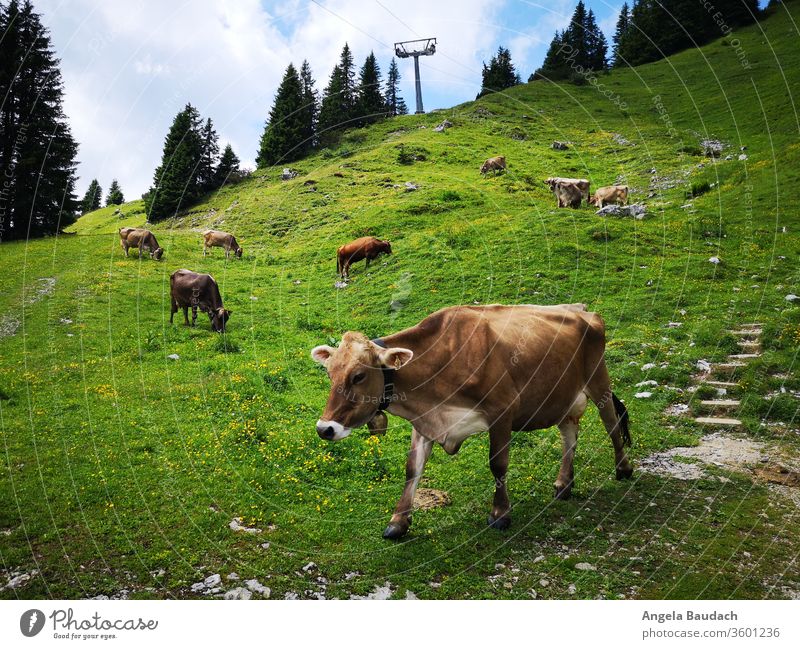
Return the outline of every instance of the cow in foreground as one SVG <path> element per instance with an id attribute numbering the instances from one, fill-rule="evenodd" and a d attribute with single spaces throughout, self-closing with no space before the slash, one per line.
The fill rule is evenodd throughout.
<path id="1" fill-rule="evenodd" d="M 589 203 L 601 208 L 605 205 L 612 204 L 627 205 L 628 201 L 629 188 L 625 185 L 614 185 L 612 186 L 602 187 L 596 190 L 593 197 L 589 199 Z"/>
<path id="2" fill-rule="evenodd" d="M 195 326 L 198 309 L 208 314 L 213 331 L 220 333 L 225 331 L 226 324 L 232 312 L 224 308 L 217 283 L 211 275 L 198 273 L 185 269 L 174 271 L 170 277 L 171 299 L 171 308 L 170 323 L 173 323 L 174 314 L 181 308 L 184 314 L 185 325 L 189 327 L 188 308 L 192 308 L 192 319 L 191 326 Z"/>
<path id="3" fill-rule="evenodd" d="M 128 252 L 130 248 L 134 248 L 138 249 L 140 259 L 144 250 L 148 250 L 152 259 L 160 260 L 164 252 L 158 243 L 153 233 L 147 229 L 125 227 L 119 229 L 120 242 L 126 257 L 130 255 Z"/>
<path id="4" fill-rule="evenodd" d="M 224 249 L 226 258 L 228 259 L 232 250 L 237 258 L 241 258 L 243 251 L 233 235 L 226 232 L 214 230 L 208 230 L 203 233 L 204 243 L 203 256 L 206 256 L 208 249 L 214 247 L 221 247 Z"/>
<path id="5" fill-rule="evenodd" d="M 483 163 L 480 169 L 481 174 L 484 175 L 490 171 L 492 171 L 496 174 L 497 172 L 506 170 L 506 160 L 504 156 L 496 156 L 488 159 Z"/>
<path id="6" fill-rule="evenodd" d="M 325 367 L 332 383 L 328 401 L 316 427 L 319 437 L 334 441 L 347 437 L 354 428 L 365 425 L 384 410 L 412 423 L 411 448 L 407 459 L 405 488 L 383 537 L 396 540 L 409 530 L 414 495 L 434 443 L 441 445 L 448 454 L 455 454 L 468 436 L 488 430 L 490 438 L 489 465 L 495 480 L 495 493 L 488 524 L 502 530 L 510 525 L 510 506 L 506 485 L 511 431 L 533 431 L 557 425 L 561 434 L 563 449 L 561 466 L 555 484 L 555 498 L 568 499 L 574 483 L 573 461 L 581 418 L 590 400 L 597 406 L 614 448 L 617 479 L 630 478 L 633 470 L 623 446 L 630 443 L 627 410 L 612 392 L 605 362 L 605 327 L 599 314 L 586 312 L 584 305 L 532 306 L 452 306 L 436 312 L 415 326 L 380 339 L 368 340 L 362 333 L 346 332 L 338 348 L 322 345 L 311 350 L 312 358 Z"/>
<path id="7" fill-rule="evenodd" d="M 384 241 L 371 236 L 366 236 L 355 240 L 338 248 L 337 253 L 337 272 L 344 280 L 349 274 L 350 264 L 366 259 L 366 268 L 368 268 L 371 260 L 373 260 L 381 254 L 392 254 L 391 245 L 389 241 Z"/>
<path id="8" fill-rule="evenodd" d="M 586 179 L 568 178 L 556 177 L 551 177 L 544 181 L 558 198 L 557 188 L 559 184 L 568 183 L 575 185 L 580 190 L 583 200 L 589 201 L 590 189 L 590 181 Z M 559 207 L 563 207 L 561 204 Z"/>

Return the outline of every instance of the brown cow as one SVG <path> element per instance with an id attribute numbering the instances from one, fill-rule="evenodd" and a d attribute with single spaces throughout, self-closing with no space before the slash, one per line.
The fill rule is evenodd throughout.
<path id="1" fill-rule="evenodd" d="M 485 174 L 489 171 L 493 171 L 495 174 L 499 171 L 506 171 L 506 160 L 504 156 L 496 156 L 488 159 L 483 163 L 480 169 L 481 174 Z"/>
<path id="2" fill-rule="evenodd" d="M 601 208 L 606 204 L 614 204 L 627 205 L 628 201 L 629 188 L 625 185 L 614 185 L 612 186 L 602 187 L 596 190 L 593 197 L 587 202 Z"/>
<path id="3" fill-rule="evenodd" d="M 559 183 L 571 183 L 577 186 L 580 190 L 584 199 L 588 203 L 590 192 L 590 181 L 586 179 L 567 178 L 557 177 L 551 177 L 544 181 L 550 188 L 553 193 L 556 194 L 556 185 Z"/>
<path id="4" fill-rule="evenodd" d="M 203 256 L 206 256 L 208 249 L 212 247 L 222 247 L 225 251 L 226 258 L 228 258 L 232 250 L 237 258 L 241 258 L 243 251 L 233 235 L 222 231 L 212 230 L 208 230 L 203 233 L 204 241 Z"/>
<path id="5" fill-rule="evenodd" d="M 156 260 L 161 259 L 164 251 L 159 245 L 155 237 L 151 231 L 143 228 L 135 228 L 125 227 L 119 229 L 120 242 L 126 257 L 130 255 L 128 252 L 129 248 L 138 248 L 140 258 L 144 249 L 149 250 L 150 257 Z"/>
<path id="6" fill-rule="evenodd" d="M 326 406 L 316 426 L 320 438 L 336 441 L 347 437 L 353 428 L 364 425 L 384 410 L 413 423 L 405 488 L 383 537 L 395 539 L 405 535 L 410 525 L 414 493 L 435 441 L 449 454 L 455 454 L 469 435 L 488 430 L 490 437 L 490 467 L 495 479 L 495 494 L 488 524 L 499 529 L 510 525 L 510 507 L 506 486 L 511 431 L 535 431 L 557 425 L 562 436 L 563 456 L 555 487 L 555 498 L 568 499 L 574 482 L 573 461 L 581 418 L 589 400 L 595 403 L 615 449 L 616 479 L 630 478 L 633 470 L 623 446 L 630 443 L 627 409 L 612 392 L 604 357 L 605 329 L 602 318 L 577 304 L 546 307 L 530 305 L 459 306 L 441 309 L 409 329 L 370 342 L 362 333 L 346 332 L 338 348 L 322 345 L 311 350 L 312 358 L 325 366 L 332 383 Z"/>
<path id="7" fill-rule="evenodd" d="M 173 317 L 180 307 L 184 310 L 185 326 L 189 326 L 188 313 L 189 306 L 192 310 L 192 319 L 191 326 L 195 326 L 198 309 L 207 313 L 210 319 L 212 329 L 216 332 L 221 333 L 225 331 L 226 324 L 232 312 L 224 308 L 217 283 L 211 275 L 205 274 L 199 274 L 186 269 L 181 269 L 174 272 L 170 277 L 171 299 L 171 310 L 170 323 L 174 322 Z"/>
<path id="8" fill-rule="evenodd" d="M 392 254 L 391 244 L 388 240 L 384 241 L 371 236 L 366 236 L 354 240 L 338 248 L 337 253 L 337 273 L 343 278 L 348 277 L 350 264 L 366 259 L 366 268 L 368 268 L 371 260 L 375 259 L 381 254 Z"/>
<path id="9" fill-rule="evenodd" d="M 555 193 L 559 208 L 567 207 L 574 208 L 580 207 L 582 198 L 582 193 L 578 186 L 573 183 L 561 181 L 555 184 Z"/>

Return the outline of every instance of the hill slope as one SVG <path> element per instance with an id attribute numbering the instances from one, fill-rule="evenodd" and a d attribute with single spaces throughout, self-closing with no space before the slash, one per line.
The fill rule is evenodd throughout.
<path id="1" fill-rule="evenodd" d="M 782 576 L 795 554 L 798 526 L 789 503 L 740 473 L 719 471 L 689 483 L 639 472 L 633 484 L 614 483 L 610 445 L 593 408 L 586 416 L 578 452 L 576 498 L 564 504 L 550 499 L 561 450 L 557 430 L 515 436 L 509 479 L 515 523 L 503 534 L 483 526 L 492 488 L 486 436 L 471 439 L 456 458 L 435 450 L 422 485 L 448 491 L 452 505 L 416 515 L 408 543 L 386 544 L 379 535 L 401 490 L 410 427 L 395 417 L 383 439 L 358 434 L 333 447 L 318 440 L 313 428 L 328 391 L 327 377 L 308 358 L 308 349 L 354 328 L 374 337 L 408 326 L 442 306 L 463 303 L 586 303 L 604 316 L 609 331 L 608 360 L 616 390 L 631 408 L 635 460 L 669 447 L 696 443 L 701 432 L 691 420 L 662 414 L 673 403 L 697 405 L 689 389 L 697 360 L 722 360 L 737 347 L 725 329 L 763 320 L 767 350 L 743 375 L 745 427 L 763 442 L 795 458 L 797 401 L 789 393 L 762 399 L 770 390 L 800 390 L 794 367 L 800 315 L 783 297 L 800 291 L 798 278 L 800 125 L 792 91 L 800 86 L 796 1 L 771 17 L 726 39 L 651 65 L 602 76 L 600 88 L 531 83 L 435 114 L 397 118 L 343 136 L 339 145 L 295 164 L 299 177 L 284 183 L 277 168 L 220 191 L 178 219 L 153 228 L 167 252 L 162 263 L 121 257 L 116 231 L 120 226 L 145 223 L 140 201 L 86 215 L 72 229 L 77 235 L 1 246 L 0 265 L 6 282 L 0 338 L 0 412 L 6 455 L 0 499 L 15 506 L 0 510 L 0 554 L 7 569 L 41 570 L 24 595 L 70 597 L 131 591 L 141 596 L 192 596 L 187 586 L 210 573 L 236 572 L 268 582 L 276 596 L 365 593 L 388 579 L 401 598 L 407 589 L 426 597 L 554 597 L 777 597 L 800 585 Z M 168 274 L 181 266 L 214 274 L 233 313 L 227 336 L 212 335 L 205 322 L 192 331 L 169 323 Z M 542 179 L 552 175 L 589 177 L 594 187 L 624 181 L 648 210 L 644 221 L 597 216 L 592 209 L 558 210 Z M 334 288 L 336 246 L 367 233 L 390 239 L 395 253 L 366 270 L 358 264 L 346 289 Z M 241 262 L 201 256 L 200 231 L 208 226 L 235 232 L 246 253 Z M 508 157 L 508 173 L 481 178 L 477 167 L 495 153 Z M 717 162 L 699 155 L 699 141 L 711 137 L 728 145 Z M 660 383 L 648 400 L 633 397 L 644 379 Z M 236 516 L 262 533 L 234 533 L 228 525 Z M 313 559 L 328 585 L 298 570 Z M 569 151 L 552 151 L 552 140 L 570 141 Z M 454 125 L 441 134 L 432 129 L 446 117 Z M 752 67 L 741 67 L 734 36 Z M 584 560 L 599 570 L 574 570 Z"/>

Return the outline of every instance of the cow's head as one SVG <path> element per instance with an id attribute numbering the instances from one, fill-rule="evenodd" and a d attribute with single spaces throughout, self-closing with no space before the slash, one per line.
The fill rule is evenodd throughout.
<path id="1" fill-rule="evenodd" d="M 221 307 L 209 313 L 209 316 L 211 320 L 211 325 L 213 330 L 218 333 L 223 333 L 227 322 L 232 312 Z"/>
<path id="2" fill-rule="evenodd" d="M 238 247 L 235 252 L 235 256 L 238 258 L 241 258 L 243 253 L 243 249 L 240 247 Z"/>
<path id="3" fill-rule="evenodd" d="M 554 191 L 557 181 L 557 180 L 553 178 L 548 178 L 543 182 L 547 185 L 548 185 L 552 192 L 553 189 Z"/>
<path id="4" fill-rule="evenodd" d="M 481 165 L 480 172 L 483 174 L 487 173 L 490 169 L 490 164 L 488 160 Z"/>
<path id="5" fill-rule="evenodd" d="M 597 201 L 596 197 L 594 196 L 590 196 L 588 199 L 588 204 L 592 205 L 596 205 Z"/>
<path id="6" fill-rule="evenodd" d="M 382 251 L 386 254 L 392 254 L 391 244 L 388 240 L 386 241 L 382 241 Z"/>
<path id="7" fill-rule="evenodd" d="M 311 352 L 312 358 L 325 367 L 331 381 L 331 390 L 323 413 L 316 425 L 317 432 L 322 439 L 337 441 L 348 436 L 353 429 L 364 425 L 372 419 L 378 411 L 384 391 L 383 367 L 399 369 L 412 359 L 413 351 L 403 348 L 381 348 L 360 333 L 346 332 L 338 348 L 325 345 L 315 347 Z"/>
<path id="8" fill-rule="evenodd" d="M 160 260 L 163 255 L 164 249 L 160 247 L 159 247 L 155 249 L 157 250 L 151 252 L 151 257 L 156 260 Z"/>

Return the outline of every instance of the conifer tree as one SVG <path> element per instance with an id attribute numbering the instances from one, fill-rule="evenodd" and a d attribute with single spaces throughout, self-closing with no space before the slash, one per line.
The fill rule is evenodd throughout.
<path id="1" fill-rule="evenodd" d="M 392 58 L 388 71 L 384 95 L 386 104 L 386 112 L 389 116 L 404 115 L 408 112 L 407 107 L 403 99 L 399 93 L 399 82 L 401 77 L 395 59 Z"/>
<path id="2" fill-rule="evenodd" d="M 34 237 L 54 233 L 73 222 L 79 205 L 75 194 L 77 145 L 73 139 L 63 111 L 63 89 L 58 60 L 53 52 L 49 35 L 29 0 L 10 0 L 7 5 L 0 5 L 0 179 L 0 240 Z"/>
<path id="3" fill-rule="evenodd" d="M 259 152 L 256 161 L 260 169 L 296 159 L 304 152 L 303 142 L 306 130 L 303 94 L 300 78 L 293 64 L 289 64 L 279 87 L 261 139 Z"/>
<path id="4" fill-rule="evenodd" d="M 379 67 L 373 52 L 370 53 L 360 71 L 357 95 L 357 112 L 359 119 L 359 124 L 364 125 L 374 122 L 385 114 L 385 101 L 381 91 L 381 77 Z"/>
<path id="5" fill-rule="evenodd" d="M 303 105 L 302 109 L 303 119 L 303 130 L 302 135 L 304 144 L 303 149 L 307 152 L 315 146 L 316 142 L 316 136 L 317 122 L 319 110 L 318 101 L 318 95 L 310 66 L 307 60 L 304 60 L 300 72 L 300 77 Z"/>
<path id="6" fill-rule="evenodd" d="M 187 104 L 176 116 L 165 139 L 161 163 L 154 173 L 153 185 L 146 195 L 145 206 L 149 221 L 157 221 L 174 216 L 179 209 L 193 203 L 201 193 L 196 172 L 200 165 L 203 150 L 200 132 L 200 120 L 199 113 L 191 104 Z"/>
<path id="7" fill-rule="evenodd" d="M 212 119 L 208 118 L 200 130 L 201 153 L 200 162 L 197 169 L 197 178 L 198 188 L 200 192 L 206 192 L 214 189 L 216 180 L 215 171 L 219 155 L 219 147 L 217 134 L 213 127 Z"/>
<path id="8" fill-rule="evenodd" d="M 106 200 L 106 205 L 120 205 L 124 203 L 124 196 L 118 183 L 117 179 L 113 179 L 111 184 L 109 188 L 108 194 Z"/>
<path id="9" fill-rule="evenodd" d="M 627 2 L 624 2 L 617 21 L 615 32 L 613 38 L 613 66 L 618 67 L 624 64 L 619 54 L 620 43 L 625 37 L 630 27 L 630 11 Z"/>
<path id="10" fill-rule="evenodd" d="M 102 203 L 102 189 L 97 179 L 93 179 L 90 183 L 83 198 L 80 205 L 82 214 L 85 214 L 100 208 Z"/>
<path id="11" fill-rule="evenodd" d="M 564 47 L 564 32 L 557 31 L 549 47 L 542 65 L 530 76 L 529 81 L 541 79 L 547 79 L 551 81 L 555 81 L 567 79 L 570 75 L 570 70 L 567 62 Z"/>
<path id="12" fill-rule="evenodd" d="M 216 174 L 215 185 L 217 188 L 223 186 L 224 184 L 238 180 L 240 170 L 239 167 L 240 161 L 234 152 L 231 145 L 227 144 L 224 150 L 219 163 L 216 169 Z"/>
<path id="13" fill-rule="evenodd" d="M 512 62 L 509 50 L 500 46 L 498 49 L 497 54 L 492 57 L 488 66 L 484 62 L 482 76 L 482 87 L 476 99 L 490 92 L 498 92 L 511 87 L 520 83 L 520 79 L 516 71 Z"/>
<path id="14" fill-rule="evenodd" d="M 345 44 L 340 57 L 340 62 L 333 68 L 328 86 L 324 89 L 319 118 L 319 132 L 348 126 L 355 115 L 355 105 L 356 101 L 354 79 L 353 58 L 349 46 Z"/>
<path id="15" fill-rule="evenodd" d="M 590 9 L 586 17 L 585 30 L 585 34 L 587 54 L 586 56 L 588 69 L 597 72 L 608 70 L 608 47 L 607 40 L 597 24 L 594 12 Z"/>

